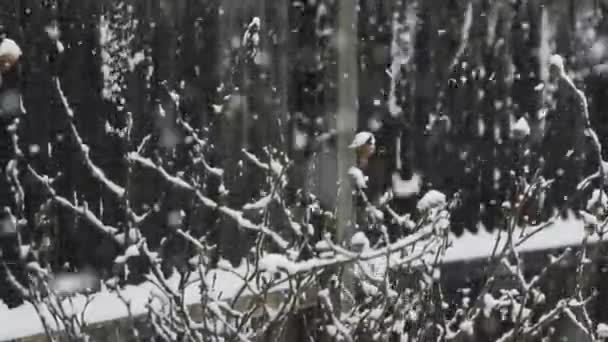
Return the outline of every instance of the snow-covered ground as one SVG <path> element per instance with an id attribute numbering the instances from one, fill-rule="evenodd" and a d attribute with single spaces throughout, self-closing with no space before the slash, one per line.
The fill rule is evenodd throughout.
<path id="1" fill-rule="evenodd" d="M 567 220 L 562 220 L 526 240 L 518 249 L 522 252 L 527 252 L 565 247 L 580 244 L 585 234 L 583 223 L 572 218 Z M 44 333 L 43 326 L 32 304 L 25 304 L 9 311 L 6 306 L 0 306 L 0 340 L 11 340 Z M 501 243 L 506 242 L 506 232 L 499 232 L 490 233 L 483 231 L 476 234 L 466 232 L 460 237 L 451 236 L 452 246 L 448 248 L 444 257 L 444 262 L 454 262 L 487 257 L 491 254 L 498 234 L 502 234 Z M 101 292 L 91 296 L 92 300 L 83 316 L 85 321 L 89 324 L 99 323 L 127 316 L 128 312 L 126 307 L 117 294 L 108 292 Z M 145 314 L 150 298 L 160 295 L 159 299 L 154 300 L 152 305 L 161 305 L 164 297 L 156 286 L 151 283 L 145 283 L 137 286 L 128 286 L 121 291 L 123 297 L 130 301 L 132 314 L 137 315 Z M 230 272 L 221 270 L 214 270 L 208 273 L 207 280 L 208 284 L 214 284 L 212 291 L 212 296 L 225 299 L 234 297 L 243 284 L 243 280 L 238 276 Z M 186 304 L 194 304 L 200 302 L 200 291 L 197 283 L 192 283 L 185 291 Z M 78 295 L 65 305 L 67 312 L 82 312 L 87 299 L 82 295 Z M 246 274 L 245 266 L 234 270 L 239 274 Z M 177 279 L 169 279 L 171 285 L 177 287 Z M 523 232 L 519 229 L 514 232 L 517 239 Z M 597 236 L 592 236 L 588 241 L 592 243 L 597 241 Z M 528 227 L 524 233 L 532 232 L 535 227 Z M 378 258 L 384 260 L 384 255 Z"/>

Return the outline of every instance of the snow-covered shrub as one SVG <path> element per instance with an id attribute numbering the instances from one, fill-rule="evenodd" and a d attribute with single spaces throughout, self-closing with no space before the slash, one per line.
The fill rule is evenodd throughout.
<path id="1" fill-rule="evenodd" d="M 360 168 L 353 166 L 349 173 L 363 202 L 362 213 L 370 218 L 352 225 L 358 228 L 350 238 L 338 240 L 336 216 L 332 208 L 322 207 L 314 194 L 300 194 L 299 201 L 293 201 L 288 190 L 293 162 L 283 153 L 270 146 L 254 153 L 246 149 L 239 152 L 239 169 L 250 165 L 260 188 L 244 202 L 235 204 L 230 196 L 243 190 L 237 186 L 228 188 L 226 177 L 235 170 L 224 170 L 208 156 L 217 148 L 206 130 L 194 127 L 183 117 L 174 118 L 175 124 L 192 147 L 186 154 L 184 165 L 176 167 L 178 156 L 155 152 L 151 135 L 129 143 L 123 156 L 131 168 L 139 168 L 155 176 L 149 187 L 155 199 L 140 208 L 132 207 L 128 185 L 112 179 L 96 164 L 73 121 L 74 114 L 57 81 L 57 86 L 79 159 L 95 182 L 118 201 L 125 220 L 115 225 L 104 221 L 103 208 L 94 211 L 77 195 L 68 198 L 54 190 L 55 179 L 32 168 L 30 174 L 54 205 L 71 211 L 117 249 L 113 259 L 118 273 L 102 282 L 94 276 L 50 276 L 47 269 L 34 262 L 28 263 L 28 272 L 36 280 L 24 287 L 11 279 L 44 319 L 50 316 L 60 322 L 71 339 L 87 339 L 86 305 L 74 306 L 82 311 L 63 312 L 64 304 L 74 302 L 87 303 L 90 296 L 123 303 L 133 334 L 143 339 L 197 341 L 256 340 L 288 327 L 289 320 L 315 307 L 317 316 L 306 326 L 309 340 L 321 340 L 312 325 L 334 339 L 349 341 L 425 340 L 456 341 L 479 339 L 479 326 L 486 326 L 485 333 L 500 341 L 526 341 L 539 335 L 559 316 L 569 319 L 585 334 L 604 338 L 606 327 L 600 324 L 596 328 L 585 318 L 586 304 L 592 297 L 582 287 L 553 302 L 543 292 L 542 283 L 551 268 L 559 265 L 570 254 L 570 250 L 550 259 L 545 269 L 534 275 L 525 274 L 518 247 L 544 227 L 517 228 L 523 204 L 530 200 L 540 180 L 524 180 L 514 186 L 512 199 L 503 202 L 505 233 L 492 243 L 496 246 L 483 273 L 488 281 L 477 289 L 461 290 L 462 301 L 450 301 L 441 285 L 446 273 L 444 258 L 458 240 L 451 233 L 453 196 L 436 189 L 420 195 L 423 177 L 417 173 L 408 181 L 394 174 L 390 188 L 378 201 L 366 197 L 369 179 Z M 116 27 L 123 21 L 136 25 L 130 18 L 130 7 L 121 3 L 115 9 L 118 25 L 101 18 L 102 58 L 105 84 L 103 96 L 121 106 L 124 83 L 122 77 L 143 59 L 143 52 L 131 53 L 130 36 L 135 27 Z M 255 241 L 245 251 L 246 258 L 236 265 L 218 257 L 218 242 L 201 232 L 199 226 L 216 223 L 245 232 Z M 253 17 L 237 45 L 243 45 L 243 53 L 260 63 L 260 19 Z M 165 206 L 171 207 L 163 221 L 166 235 L 154 242 L 143 226 L 148 217 L 160 214 Z M 136 290 L 150 297 L 142 301 L 122 284 L 138 264 L 142 265 L 145 280 Z M 399 198 L 418 198 L 415 212 L 401 212 L 395 204 Z M 589 227 L 601 225 L 594 209 L 581 213 Z M 531 129 L 524 121 L 515 125 L 514 137 L 526 137 Z M 584 245 L 576 269 L 581 278 L 587 270 Z M 355 138 L 353 147 L 376 143 L 365 133 Z M 494 283 L 498 277 L 510 279 L 509 287 L 498 292 Z M 319 18 L 326 16 L 329 3 L 323 2 L 317 13 Z M 168 97 L 179 104 L 179 91 L 168 90 Z M 322 23 L 320 34 L 327 37 L 333 32 Z M 96 286 L 106 290 L 96 295 L 87 292 Z M 223 113 L 223 104 L 212 106 L 216 115 Z M 242 98 L 227 96 L 227 102 L 241 102 Z M 301 148 L 309 137 L 296 137 Z M 503 102 L 494 101 L 496 107 L 503 107 Z M 170 120 L 159 107 L 159 114 Z"/>

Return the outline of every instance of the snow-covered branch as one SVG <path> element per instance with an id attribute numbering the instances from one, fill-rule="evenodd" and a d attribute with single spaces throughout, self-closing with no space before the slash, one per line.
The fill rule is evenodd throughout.
<path id="1" fill-rule="evenodd" d="M 109 236 L 115 239 L 119 229 L 105 224 L 90 211 L 85 204 L 84 206 L 77 206 L 67 199 L 57 194 L 50 184 L 48 177 L 39 175 L 31 166 L 28 167 L 29 171 L 39 183 L 43 185 L 55 203 L 69 210 L 78 216 L 84 219 L 96 229 L 104 234 Z"/>

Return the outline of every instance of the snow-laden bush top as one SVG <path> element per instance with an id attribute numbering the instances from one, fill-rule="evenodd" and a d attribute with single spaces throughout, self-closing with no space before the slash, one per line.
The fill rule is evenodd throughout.
<path id="1" fill-rule="evenodd" d="M 367 249 L 370 245 L 369 239 L 367 237 L 363 232 L 357 232 L 352 236 L 351 241 L 351 245 L 359 247 L 363 249 Z"/>
<path id="2" fill-rule="evenodd" d="M 435 190 L 430 190 L 421 198 L 417 204 L 417 210 L 421 212 L 425 212 L 432 209 L 437 208 L 446 204 L 447 200 L 446 195 L 439 191 Z"/>

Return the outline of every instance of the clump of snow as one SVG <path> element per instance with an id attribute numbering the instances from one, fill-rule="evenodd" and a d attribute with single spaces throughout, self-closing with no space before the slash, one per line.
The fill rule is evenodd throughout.
<path id="1" fill-rule="evenodd" d="M 310 236 L 314 235 L 315 231 L 314 227 L 313 225 L 309 223 L 310 224 L 306 224 L 307 234 Z"/>
<path id="2" fill-rule="evenodd" d="M 62 42 L 58 40 L 55 43 L 57 51 L 57 52 L 61 54 L 62 53 L 65 51 L 65 48 Z"/>
<path id="3" fill-rule="evenodd" d="M 127 249 L 124 254 L 119 256 L 115 258 L 115 263 L 119 264 L 123 264 L 127 262 L 129 258 L 138 256 L 140 255 L 139 248 L 137 245 L 132 245 L 127 248 Z"/>
<path id="4" fill-rule="evenodd" d="M 319 253 L 319 257 L 322 258 L 329 258 L 334 256 L 334 254 L 328 242 L 324 240 L 321 240 L 315 244 L 315 250 Z"/>
<path id="5" fill-rule="evenodd" d="M 172 227 L 179 226 L 183 223 L 183 221 L 186 216 L 186 214 L 184 210 L 171 210 L 167 215 L 167 224 Z"/>
<path id="6" fill-rule="evenodd" d="M 384 312 L 383 308 L 379 307 L 380 308 L 375 308 L 370 311 L 369 313 L 369 317 L 374 320 L 377 320 L 381 318 Z"/>
<path id="7" fill-rule="evenodd" d="M 129 70 L 132 71 L 141 63 L 146 59 L 145 55 L 143 51 L 139 51 L 135 53 L 134 53 L 132 57 L 128 59 Z"/>
<path id="8" fill-rule="evenodd" d="M 414 310 L 409 310 L 406 317 L 409 322 L 417 322 L 419 318 L 418 312 Z"/>
<path id="9" fill-rule="evenodd" d="M 382 121 L 377 117 L 371 117 L 368 121 L 368 126 L 370 129 L 371 130 L 375 132 L 379 131 L 382 127 Z"/>
<path id="10" fill-rule="evenodd" d="M 362 146 L 366 144 L 373 145 L 375 145 L 375 138 L 373 134 L 373 133 L 367 131 L 363 131 L 356 134 L 353 140 L 349 146 L 349 148 L 354 149 L 355 149 Z"/>
<path id="11" fill-rule="evenodd" d="M 464 320 L 459 326 L 460 331 L 461 331 L 468 336 L 472 337 L 474 334 L 474 323 L 470 320 Z"/>
<path id="12" fill-rule="evenodd" d="M 436 268 L 433 270 L 432 277 L 434 282 L 439 282 L 441 277 L 441 270 L 440 268 Z"/>
<path id="13" fill-rule="evenodd" d="M 338 331 L 336 327 L 337 326 L 331 325 L 326 325 L 326 331 L 328 335 L 332 337 L 336 337 L 338 335 Z"/>
<path id="14" fill-rule="evenodd" d="M 389 190 L 390 191 L 385 192 L 378 200 L 378 206 L 381 207 L 390 202 L 393 198 L 394 197 L 393 192 Z"/>
<path id="15" fill-rule="evenodd" d="M 370 244 L 369 240 L 366 235 L 362 232 L 357 232 L 352 236 L 351 241 L 351 246 L 355 246 L 363 248 L 363 250 L 369 248 Z"/>
<path id="16" fill-rule="evenodd" d="M 405 321 L 402 319 L 399 319 L 395 320 L 392 327 L 392 331 L 395 332 L 399 333 L 403 331 L 405 327 Z"/>
<path id="17" fill-rule="evenodd" d="M 244 211 L 245 210 L 258 210 L 266 208 L 270 203 L 272 201 L 272 197 L 269 195 L 263 197 L 257 201 L 253 203 L 248 203 L 243 206 Z"/>
<path id="18" fill-rule="evenodd" d="M 579 211 L 580 214 L 584 223 L 585 227 L 592 230 L 596 228 L 598 224 L 598 220 L 596 216 L 589 213 L 585 211 Z"/>
<path id="19" fill-rule="evenodd" d="M 392 175 L 392 190 L 395 197 L 400 198 L 408 198 L 416 195 L 420 192 L 422 183 L 422 179 L 420 175 L 416 173 L 413 174 L 411 179 L 407 180 L 403 180 L 397 172 Z"/>
<path id="20" fill-rule="evenodd" d="M 46 25 L 44 29 L 47 35 L 51 40 L 56 41 L 60 38 L 61 33 L 57 24 L 56 23 L 52 23 L 54 24 Z"/>
<path id="21" fill-rule="evenodd" d="M 488 293 L 486 293 L 483 298 L 483 313 L 486 318 L 490 317 L 490 316 L 492 312 L 497 306 L 499 302 L 492 295 Z"/>
<path id="22" fill-rule="evenodd" d="M 366 209 L 370 216 L 379 221 L 382 221 L 384 218 L 384 214 L 382 211 L 375 207 L 370 205 Z"/>
<path id="23" fill-rule="evenodd" d="M 447 201 L 446 195 L 436 190 L 430 190 L 418 201 L 417 206 L 417 210 L 423 212 L 445 205 Z"/>
<path id="24" fill-rule="evenodd" d="M 370 297 L 376 296 L 379 292 L 379 291 L 378 287 L 374 285 L 367 281 L 361 281 L 361 284 L 360 284 L 362 292 L 367 296 Z"/>
<path id="25" fill-rule="evenodd" d="M 597 326 L 597 328 L 596 332 L 599 338 L 608 338 L 608 325 L 604 323 L 599 323 Z"/>
<path id="26" fill-rule="evenodd" d="M 277 176 L 281 176 L 281 175 L 283 172 L 283 168 L 284 168 L 282 164 L 276 160 L 275 159 L 271 159 L 269 165 L 271 169 L 275 174 Z"/>
<path id="27" fill-rule="evenodd" d="M 270 253 L 266 255 L 260 259 L 259 264 L 261 270 L 273 273 L 282 272 L 293 273 L 297 272 L 296 265 L 283 254 Z"/>
<path id="28" fill-rule="evenodd" d="M 40 146 L 37 144 L 30 144 L 29 147 L 29 152 L 32 154 L 36 154 L 40 152 Z"/>
<path id="29" fill-rule="evenodd" d="M 362 170 L 354 166 L 350 168 L 348 173 L 353 179 L 354 180 L 357 187 L 362 189 L 367 188 L 367 185 L 368 177 L 363 174 Z"/>
<path id="30" fill-rule="evenodd" d="M 233 268 L 231 262 L 227 260 L 222 258 L 221 257 L 217 264 L 217 267 L 220 269 L 231 269 Z"/>
<path id="31" fill-rule="evenodd" d="M 0 56 L 14 56 L 18 58 L 22 55 L 22 51 L 18 44 L 13 40 L 11 39 L 5 38 L 0 45 Z"/>
<path id="32" fill-rule="evenodd" d="M 80 292 L 97 288 L 99 286 L 100 282 L 99 278 L 93 272 L 82 272 L 78 273 L 65 273 L 55 276 L 50 282 L 50 286 L 54 293 L 61 295 L 75 294 Z"/>
<path id="33" fill-rule="evenodd" d="M 527 120 L 523 117 L 516 122 L 512 128 L 512 134 L 514 139 L 519 140 L 523 139 L 529 135 L 530 133 L 530 127 Z"/>
<path id="34" fill-rule="evenodd" d="M 546 298 L 545 294 L 541 291 L 537 289 L 532 289 L 532 293 L 533 299 L 534 304 L 539 305 L 544 304 L 546 300 Z"/>

